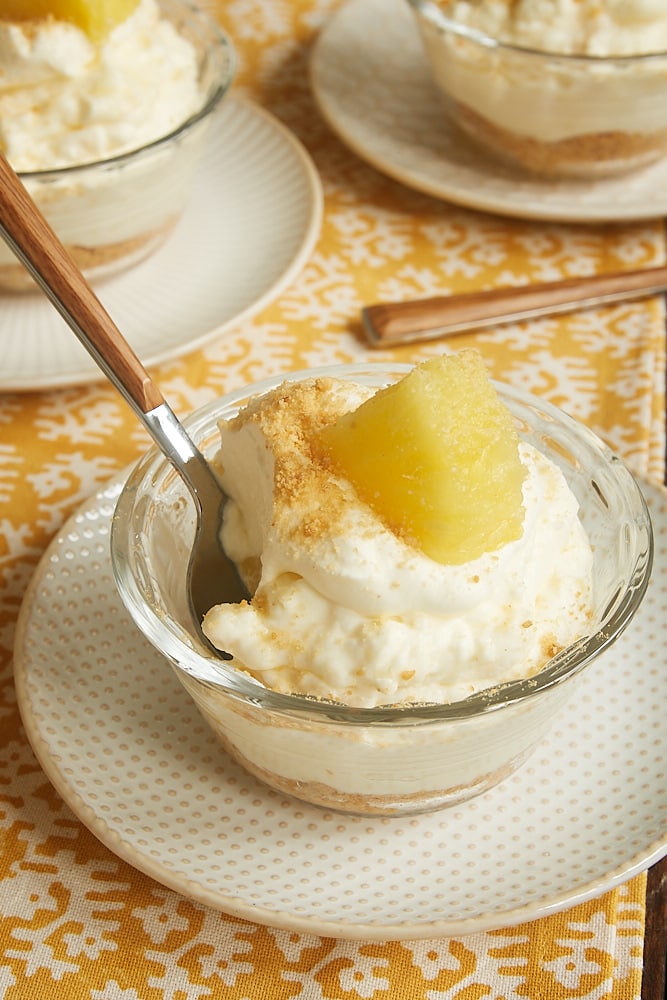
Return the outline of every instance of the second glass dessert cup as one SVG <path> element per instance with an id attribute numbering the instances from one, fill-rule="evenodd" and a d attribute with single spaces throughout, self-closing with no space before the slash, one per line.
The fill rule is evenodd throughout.
<path id="1" fill-rule="evenodd" d="M 651 524 L 642 493 L 629 471 L 593 433 L 553 406 L 507 386 L 496 385 L 501 398 L 514 416 L 519 434 L 560 467 L 579 502 L 581 518 L 593 548 L 594 615 L 587 634 L 550 660 L 538 674 L 524 680 L 506 682 L 451 704 L 412 704 L 364 709 L 271 691 L 248 675 L 216 657 L 199 640 L 189 616 L 184 577 L 196 518 L 189 497 L 177 474 L 160 454 L 149 452 L 133 470 L 118 501 L 111 532 L 112 560 L 121 597 L 139 628 L 171 664 L 183 686 L 229 753 L 266 784 L 316 805 L 366 815 L 395 815 L 427 811 L 460 802 L 496 785 L 524 762 L 562 710 L 567 712 L 579 678 L 625 629 L 640 605 L 650 578 L 653 549 Z M 411 369 L 406 365 L 360 364 L 339 366 L 276 377 L 218 399 L 184 421 L 192 437 L 209 460 L 219 449 L 218 420 L 232 417 L 252 398 L 288 380 L 323 375 L 346 379 L 377 388 L 402 377 Z"/>
<path id="2" fill-rule="evenodd" d="M 422 41 L 425 61 L 448 117 L 483 150 L 508 163 L 542 176 L 596 179 L 636 171 L 667 156 L 667 52 L 620 55 L 590 55 L 522 47 L 475 29 L 456 19 L 456 4 L 438 0 L 408 0 Z M 545 29 L 544 44 L 548 45 L 549 35 Z"/>
<path id="3" fill-rule="evenodd" d="M 90 162 L 63 167 L 20 173 L 21 180 L 79 267 L 90 281 L 112 276 L 144 260 L 163 244 L 187 205 L 195 172 L 205 149 L 205 141 L 211 117 L 230 90 L 236 73 L 236 55 L 232 42 L 209 15 L 186 0 L 159 0 L 160 13 L 192 47 L 196 59 L 199 105 L 169 133 L 129 151 Z M 35 284 L 7 247 L 0 246 L 0 291 L 15 292 L 35 291 Z"/>

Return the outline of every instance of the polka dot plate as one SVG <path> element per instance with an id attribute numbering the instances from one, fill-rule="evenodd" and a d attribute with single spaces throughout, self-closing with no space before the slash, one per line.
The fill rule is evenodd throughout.
<path id="1" fill-rule="evenodd" d="M 456 935 L 524 922 L 599 895 L 648 867 L 667 852 L 667 728 L 664 724 L 667 684 L 663 653 L 667 645 L 667 493 L 645 482 L 656 538 L 656 563 L 646 600 L 627 632 L 588 670 L 573 706 L 558 718 L 549 736 L 517 774 L 468 803 L 426 815 L 403 818 L 361 818 L 310 807 L 265 787 L 226 757 L 164 660 L 137 632 L 115 591 L 108 550 L 110 519 L 122 483 L 117 479 L 87 501 L 56 536 L 37 568 L 20 613 L 15 651 L 15 675 L 20 710 L 31 744 L 48 777 L 80 820 L 118 856 L 170 888 L 211 907 L 263 924 L 332 937 L 384 940 Z"/>

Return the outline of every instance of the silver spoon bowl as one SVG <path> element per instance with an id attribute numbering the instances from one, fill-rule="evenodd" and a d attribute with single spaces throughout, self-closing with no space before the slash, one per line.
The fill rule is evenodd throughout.
<path id="1" fill-rule="evenodd" d="M 115 324 L 7 161 L 0 155 L 0 235 L 24 265 L 107 377 L 130 405 L 153 439 L 181 476 L 196 506 L 197 527 L 187 572 L 187 587 L 193 623 L 199 636 L 220 658 L 229 659 L 228 655 L 212 646 L 201 630 L 202 617 L 214 604 L 238 602 L 249 597 L 235 566 L 225 553 L 220 540 L 221 521 L 227 497 L 214 473 Z"/>

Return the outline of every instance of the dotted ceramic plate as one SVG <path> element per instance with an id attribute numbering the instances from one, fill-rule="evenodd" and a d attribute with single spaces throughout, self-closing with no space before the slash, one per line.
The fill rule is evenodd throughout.
<path id="1" fill-rule="evenodd" d="M 341 139 L 363 159 L 393 178 L 422 192 L 469 207 L 517 217 L 561 221 L 595 222 L 659 217 L 667 213 L 667 160 L 622 178 L 585 181 L 539 179 L 500 163 L 474 148 L 448 121 L 430 78 L 414 18 L 406 0 L 350 0 L 330 18 L 318 39 L 311 60 L 311 77 L 314 94 L 324 118 Z"/>
<path id="2" fill-rule="evenodd" d="M 655 529 L 657 556 L 652 582 L 639 614 L 623 637 L 586 674 L 572 710 L 558 719 L 551 734 L 519 772 L 494 789 L 462 806 L 418 817 L 365 819 L 317 809 L 276 793 L 251 778 L 220 749 L 167 664 L 137 632 L 115 592 L 108 549 L 110 520 L 121 482 L 117 480 L 82 506 L 55 538 L 34 575 L 20 614 L 15 651 L 15 677 L 20 708 L 30 741 L 49 779 L 80 819 L 117 855 L 162 883 L 205 904 L 260 923 L 326 936 L 368 939 L 407 939 L 459 934 L 510 925 L 553 912 L 602 893 L 649 866 L 667 852 L 667 728 L 664 724 L 667 684 L 663 653 L 667 643 L 667 493 L 645 483 Z"/>
<path id="3" fill-rule="evenodd" d="M 206 148 L 186 210 L 163 246 L 142 263 L 96 285 L 96 293 L 146 366 L 151 367 L 202 347 L 263 308 L 294 280 L 308 259 L 321 230 L 322 196 L 319 176 L 307 152 L 287 128 L 272 115 L 248 101 L 228 97 L 212 120 Z M 104 377 L 61 317 L 40 293 L 0 295 L 0 391 L 48 389 L 97 381 Z"/>

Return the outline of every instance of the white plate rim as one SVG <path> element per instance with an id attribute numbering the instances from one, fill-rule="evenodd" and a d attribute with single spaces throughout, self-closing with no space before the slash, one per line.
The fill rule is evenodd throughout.
<path id="1" fill-rule="evenodd" d="M 308 914 L 304 916 L 257 905 L 232 894 L 209 890 L 202 883 L 174 873 L 164 862 L 152 859 L 129 840 L 119 836 L 77 791 L 71 778 L 67 776 L 52 757 L 38 720 L 32 710 L 28 679 L 29 671 L 27 640 L 34 624 L 33 607 L 44 574 L 48 571 L 51 552 L 67 537 L 78 516 L 91 511 L 100 514 L 108 504 L 113 507 L 128 474 L 127 470 L 114 477 L 74 511 L 47 547 L 30 580 L 19 613 L 14 640 L 14 676 L 18 707 L 28 740 L 42 768 L 59 795 L 83 824 L 119 858 L 173 891 L 232 916 L 281 929 L 332 938 L 373 941 L 412 940 L 459 936 L 510 927 L 557 913 L 600 896 L 643 872 L 667 854 L 667 831 L 630 857 L 609 868 L 603 875 L 537 902 L 460 919 L 443 917 L 397 924 L 384 924 L 380 921 L 359 923 L 330 921 Z M 640 485 L 648 499 L 667 501 L 667 488 L 639 477 Z M 419 823 L 420 816 L 406 818 Z M 660 572 L 667 578 L 667 565 Z M 347 817 L 340 813 L 340 819 L 343 824 Z M 137 641 L 144 641 L 137 630 Z"/>
<path id="2" fill-rule="evenodd" d="M 298 172 L 301 183 L 300 192 L 307 206 L 307 220 L 302 231 L 299 244 L 290 258 L 285 260 L 282 272 L 264 291 L 245 306 L 219 323 L 193 337 L 184 334 L 182 341 L 166 349 L 145 355 L 137 350 L 143 365 L 147 368 L 153 368 L 175 360 L 182 356 L 204 348 L 254 316 L 273 301 L 294 281 L 309 259 L 320 234 L 323 216 L 323 192 L 319 174 L 306 148 L 287 126 L 269 111 L 245 96 L 231 94 L 215 113 L 212 126 L 219 125 L 223 115 L 235 114 L 243 124 L 253 120 L 277 139 L 291 157 L 294 171 Z M 105 377 L 93 361 L 84 357 L 85 367 L 40 375 L 32 374 L 28 376 L 9 372 L 4 367 L 0 372 L 0 392 L 18 393 L 66 388 L 73 386 L 90 385 L 103 381 Z M 38 292 L 32 297 L 35 307 L 46 310 L 53 309 L 47 301 L 40 301 Z M 165 247 L 159 247 L 150 259 L 151 265 L 158 264 Z M 107 280 L 122 288 L 123 273 Z M 184 217 L 193 211 L 191 206 L 185 206 Z M 177 233 L 172 233 L 169 240 L 177 239 Z M 3 298 L 0 294 L 0 311 Z"/>
<path id="3" fill-rule="evenodd" d="M 310 61 L 311 88 L 320 113 L 330 128 L 353 152 L 380 172 L 424 194 L 470 209 L 519 219 L 569 223 L 596 224 L 607 222 L 630 222 L 659 218 L 667 212 L 667 158 L 632 175 L 634 184 L 644 181 L 643 197 L 620 204 L 615 200 L 623 184 L 627 185 L 628 175 L 592 181 L 580 181 L 564 178 L 550 183 L 503 164 L 501 170 L 506 179 L 501 181 L 491 159 L 486 168 L 484 155 L 476 150 L 470 141 L 450 124 L 442 111 L 439 117 L 442 133 L 453 134 L 474 160 L 471 172 L 479 181 L 492 178 L 498 186 L 494 193 L 484 192 L 484 188 L 462 183 L 457 177 L 456 163 L 448 161 L 445 150 L 439 149 L 445 169 L 436 176 L 428 168 L 417 165 L 409 166 L 380 153 L 373 145 L 372 131 L 361 120 L 350 125 L 340 111 L 337 95 L 324 85 L 322 75 L 327 46 L 335 46 L 340 25 L 365 7 L 371 7 L 375 0 L 347 0 L 331 16 L 314 43 Z M 370 32 L 364 36 L 367 56 L 371 57 L 382 43 L 383 32 Z M 537 199 L 550 190 L 560 193 L 552 202 L 542 201 L 539 206 L 525 204 L 525 192 L 530 190 Z M 405 2 L 402 14 L 405 30 L 416 37 L 417 31 Z M 601 193 L 598 201 L 578 204 L 575 199 L 587 190 L 596 190 Z M 392 0 L 386 0 L 382 18 L 395 18 L 401 8 Z M 434 106 L 440 103 L 434 88 L 428 84 Z M 354 74 L 354 61 L 350 59 L 349 70 Z"/>

